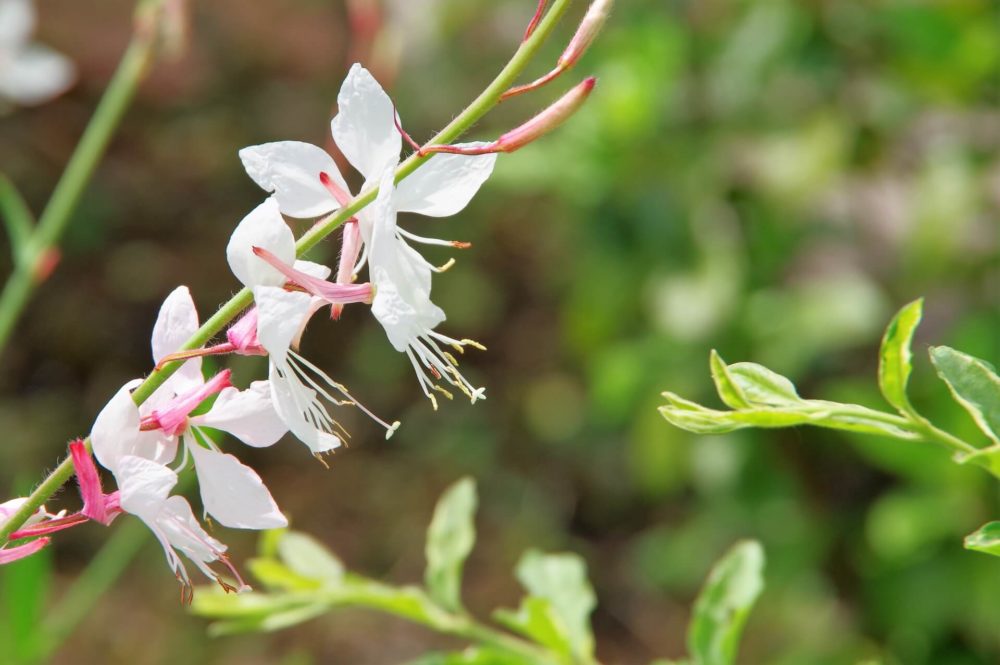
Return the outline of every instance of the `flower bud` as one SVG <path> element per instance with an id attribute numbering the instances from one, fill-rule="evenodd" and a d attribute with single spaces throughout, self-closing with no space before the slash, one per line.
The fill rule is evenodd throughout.
<path id="1" fill-rule="evenodd" d="M 558 60 L 558 67 L 564 70 L 573 66 L 588 48 L 602 28 L 609 14 L 614 0 L 594 0 L 589 7 L 576 32 L 565 50 Z"/>
<path id="2" fill-rule="evenodd" d="M 596 77 L 588 77 L 558 100 L 522 125 L 502 135 L 495 143 L 497 151 L 508 153 L 513 152 L 527 144 L 532 142 L 558 127 L 577 111 L 589 96 L 596 83 Z"/>

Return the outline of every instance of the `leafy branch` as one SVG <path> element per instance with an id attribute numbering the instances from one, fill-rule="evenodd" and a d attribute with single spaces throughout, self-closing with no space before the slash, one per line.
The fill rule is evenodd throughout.
<path id="1" fill-rule="evenodd" d="M 514 573 L 527 593 L 517 609 L 498 609 L 492 613 L 492 623 L 481 622 L 465 609 L 461 600 L 462 569 L 475 541 L 474 516 L 477 502 L 475 483 L 466 477 L 449 488 L 438 502 L 427 534 L 425 585 L 392 586 L 346 570 L 342 562 L 309 536 L 291 531 L 267 531 L 261 542 L 261 556 L 250 561 L 248 567 L 266 591 L 230 596 L 213 587 L 198 590 L 192 605 L 193 613 L 218 620 L 209 627 L 214 635 L 275 631 L 342 609 L 365 609 L 403 618 L 438 633 L 459 638 L 470 644 L 462 651 L 425 654 L 410 665 L 599 665 L 589 618 L 597 603 L 582 558 L 571 553 L 545 554 L 531 549 L 521 557 Z M 729 665 L 735 662 L 739 639 L 750 610 L 763 589 L 764 552 L 758 543 L 747 541 L 735 545 L 713 569 L 695 605 L 688 637 L 690 659 L 673 665 Z"/>
<path id="2" fill-rule="evenodd" d="M 890 323 L 883 337 L 880 350 L 878 382 L 882 395 L 897 413 L 881 411 L 859 405 L 801 398 L 791 380 L 758 364 L 745 362 L 727 365 L 714 349 L 710 358 L 711 374 L 720 398 L 732 410 L 726 411 L 708 408 L 669 392 L 663 393 L 668 403 L 660 408 L 661 415 L 676 426 L 697 434 L 718 434 L 745 428 L 776 428 L 805 425 L 886 436 L 905 441 L 931 443 L 950 449 L 954 463 L 977 465 L 1000 479 L 1000 378 L 990 363 L 946 346 L 931 347 L 928 354 L 937 374 L 947 386 L 952 396 L 970 415 L 990 443 L 977 446 L 937 427 L 917 411 L 908 398 L 907 387 L 912 368 L 912 339 L 922 315 L 922 299 L 903 307 Z M 991 522 L 965 539 L 965 547 L 1000 556 L 1000 522 Z"/>

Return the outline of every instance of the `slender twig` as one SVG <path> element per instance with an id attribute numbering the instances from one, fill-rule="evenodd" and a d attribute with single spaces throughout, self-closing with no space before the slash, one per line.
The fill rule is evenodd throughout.
<path id="1" fill-rule="evenodd" d="M 23 240 L 19 260 L 15 262 L 12 273 L 0 294 L 0 354 L 6 346 L 11 334 L 35 289 L 47 277 L 43 264 L 51 256 L 70 220 L 82 193 L 89 182 L 95 170 L 137 89 L 149 70 L 155 55 L 157 34 L 155 30 L 147 26 L 136 30 L 111 80 L 33 231 Z"/>
<path id="2" fill-rule="evenodd" d="M 503 92 L 510 87 L 527 66 L 568 8 L 571 0 L 556 0 L 530 37 L 521 44 L 508 63 L 484 91 L 461 113 L 426 144 L 451 143 L 469 129 L 498 103 Z M 70 478 L 73 473 L 71 459 L 67 456 L 60 464 L 29 496 L 21 508 L 0 527 L 0 545 L 5 544 L 11 534 L 22 526 L 26 520 Z M 297 255 L 302 256 L 375 199 L 378 192 L 376 187 L 359 194 L 348 204 L 312 227 L 296 243 Z M 193 350 L 207 343 L 252 303 L 252 292 L 245 287 L 223 305 L 179 350 Z M 181 366 L 174 363 L 153 371 L 131 395 L 136 404 L 142 404 Z M 396 172 L 396 183 L 408 176 L 434 156 L 414 154 L 400 164 Z M 90 450 L 90 442 L 88 438 L 85 443 Z"/>

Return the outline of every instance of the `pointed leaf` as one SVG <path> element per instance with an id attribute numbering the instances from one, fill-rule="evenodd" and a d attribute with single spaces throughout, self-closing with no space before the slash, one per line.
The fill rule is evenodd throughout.
<path id="1" fill-rule="evenodd" d="M 750 403 L 755 406 L 785 406 L 802 402 L 793 383 L 785 377 L 759 364 L 746 362 L 729 365 L 728 374 L 737 385 Z"/>
<path id="2" fill-rule="evenodd" d="M 447 489 L 437 504 L 427 535 L 426 551 L 427 565 L 425 576 L 425 583 L 431 597 L 444 608 L 454 611 L 461 609 L 461 578 L 463 565 L 475 542 L 474 516 L 477 503 L 475 482 L 469 478 L 464 478 Z"/>
<path id="3" fill-rule="evenodd" d="M 961 404 L 972 417 L 983 432 L 996 443 L 1000 444 L 1000 379 L 997 375 L 994 367 L 985 361 L 945 346 L 930 348 L 930 356 L 939 376 L 947 385 L 955 400 Z"/>
<path id="4" fill-rule="evenodd" d="M 434 652 L 426 654 L 413 661 L 406 665 L 539 665 L 536 659 L 530 659 L 524 655 L 511 652 L 497 647 L 481 646 L 474 646 L 459 652 Z"/>
<path id="5" fill-rule="evenodd" d="M 553 620 L 557 620 L 576 658 L 588 662 L 593 657 L 594 639 L 588 618 L 596 605 L 596 597 L 586 575 L 586 566 L 582 558 L 574 554 L 544 554 L 529 549 L 522 557 L 516 568 L 517 578 L 531 595 L 547 600 L 551 604 Z"/>
<path id="6" fill-rule="evenodd" d="M 750 403 L 740 387 L 729 373 L 728 367 L 719 354 L 713 349 L 710 355 L 710 370 L 720 398 L 726 405 L 734 409 L 750 408 Z"/>
<path id="7" fill-rule="evenodd" d="M 714 566 L 696 602 L 687 640 L 690 655 L 696 665 L 729 665 L 735 662 L 741 632 L 751 609 L 763 589 L 764 552 L 760 544 L 755 541 L 746 541 L 737 544 Z"/>
<path id="8" fill-rule="evenodd" d="M 277 549 L 279 556 L 292 572 L 304 577 L 318 581 L 326 585 L 336 585 L 341 583 L 344 576 L 344 567 L 341 561 L 321 544 L 311 537 L 305 534 L 297 532 L 285 532 L 278 542 Z"/>
<path id="9" fill-rule="evenodd" d="M 964 547 L 967 549 L 978 551 L 1000 557 L 1000 521 L 994 521 L 986 524 L 976 531 L 966 537 L 964 541 Z"/>
<path id="10" fill-rule="evenodd" d="M 878 373 L 879 387 L 886 400 L 902 414 L 915 414 L 914 410 L 909 401 L 906 392 L 908 380 L 912 370 L 912 353 L 911 349 L 913 336 L 922 316 L 922 299 L 918 299 L 902 308 L 892 320 L 886 330 L 881 344 Z"/>
<path id="11" fill-rule="evenodd" d="M 546 599 L 535 596 L 529 596 L 524 599 L 517 611 L 502 609 L 496 610 L 493 614 L 494 620 L 505 627 L 524 636 L 565 656 L 572 657 L 573 649 L 561 620 L 550 602 Z"/>

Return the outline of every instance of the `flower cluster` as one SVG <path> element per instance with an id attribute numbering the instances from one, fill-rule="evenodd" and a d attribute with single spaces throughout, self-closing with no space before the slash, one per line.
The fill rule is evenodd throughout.
<path id="1" fill-rule="evenodd" d="M 84 506 L 78 513 L 52 515 L 41 508 L 12 535 L 10 540 L 35 539 L 0 549 L 0 564 L 27 556 L 47 545 L 50 533 L 90 520 L 107 525 L 121 512 L 138 516 L 157 537 L 187 599 L 192 584 L 181 555 L 229 591 L 247 588 L 225 555 L 226 547 L 204 530 L 186 498 L 173 493 L 182 471 L 193 465 L 205 515 L 230 528 L 273 529 L 288 523 L 258 474 L 216 443 L 216 431 L 228 433 L 251 447 L 269 447 L 291 432 L 317 459 L 341 446 L 347 434 L 335 418 L 335 409 L 353 406 L 369 416 L 391 436 L 400 425 L 375 416 L 343 386 L 302 355 L 298 349 L 309 320 L 327 307 L 335 321 L 347 305 L 365 305 L 385 332 L 391 346 L 410 360 L 420 389 L 436 409 L 438 396 L 464 395 L 473 403 L 485 398 L 485 388 L 475 386 L 459 370 L 456 356 L 469 347 L 484 349 L 473 340 L 449 336 L 438 329 L 447 316 L 432 300 L 432 278 L 452 265 L 435 266 L 416 249 L 417 244 L 465 249 L 470 243 L 424 237 L 398 226 L 399 212 L 442 218 L 461 212 L 492 173 L 499 152 L 513 152 L 558 126 L 580 107 L 595 85 L 590 77 L 526 123 L 489 143 L 417 146 L 404 129 L 392 101 L 371 74 L 357 63 L 351 68 L 338 95 L 338 113 L 330 124 L 336 147 L 365 180 L 355 197 L 331 155 L 319 147 L 292 140 L 246 147 L 238 153 L 247 173 L 269 196 L 239 222 L 225 250 L 231 271 L 253 296 L 253 304 L 227 329 L 224 342 L 199 348 L 188 346 L 200 333 L 198 312 L 186 286 L 177 287 L 162 304 L 151 337 L 152 356 L 159 375 L 152 393 L 140 400 L 133 392 L 143 380 L 125 382 L 98 415 L 88 438 L 93 457 L 114 476 L 118 490 L 106 495 L 86 441 L 74 441 L 69 447 Z M 357 213 L 342 224 L 340 257 L 336 269 L 297 258 L 296 240 L 284 217 L 311 219 L 340 214 L 349 206 Z M 206 377 L 201 358 L 219 354 L 266 356 L 269 376 L 240 390 L 227 369 Z M 547 83 L 575 63 L 608 12 L 609 0 L 597 0 L 553 74 L 508 93 L 517 94 Z M 416 151 L 419 168 L 398 181 L 404 138 Z M 17 499 L 0 506 L 0 525 L 34 504 Z M 4 36 L 15 31 L 0 20 L 0 69 L 7 63 Z M 0 19 L 13 7 L 28 7 L 20 0 L 0 0 Z M 236 580 L 224 580 L 217 568 L 220 562 Z"/>

